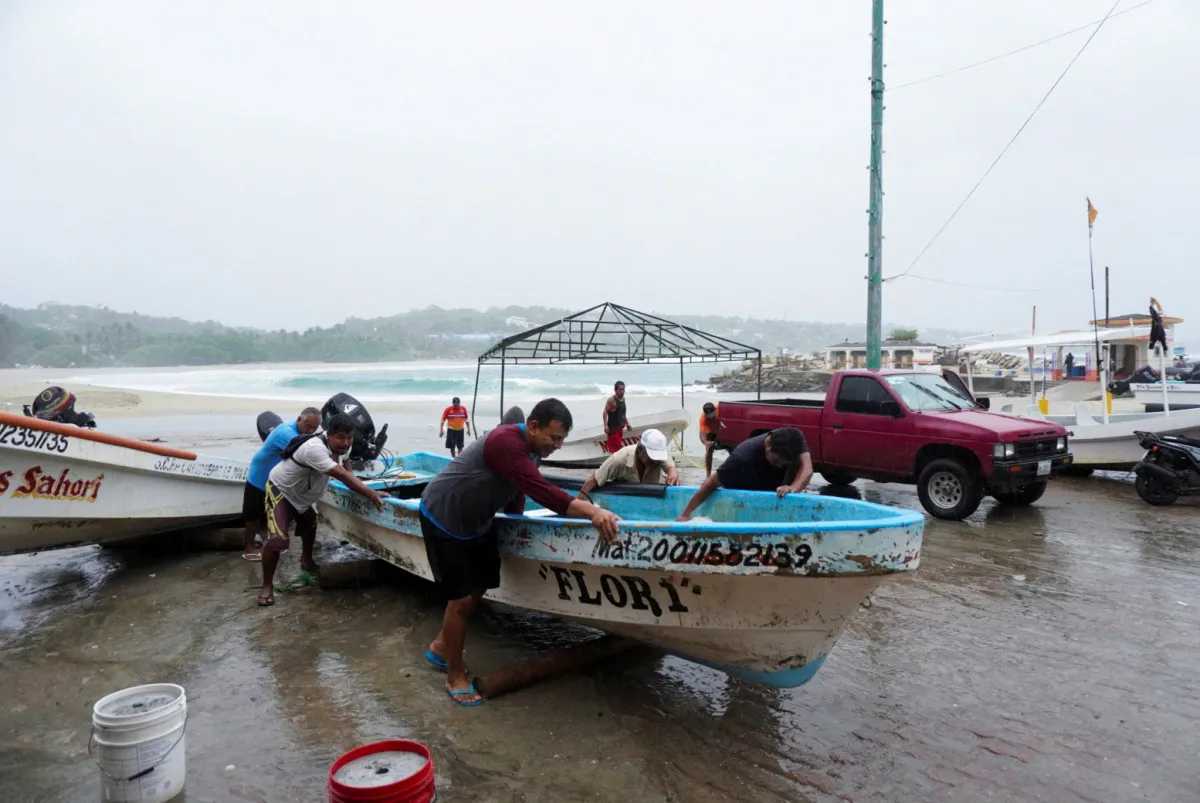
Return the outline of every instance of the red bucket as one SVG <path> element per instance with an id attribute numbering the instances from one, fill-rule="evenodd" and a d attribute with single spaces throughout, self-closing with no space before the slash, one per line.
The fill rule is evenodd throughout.
<path id="1" fill-rule="evenodd" d="M 436 800 L 434 769 L 431 753 L 423 744 L 409 740 L 385 740 L 356 748 L 346 753 L 334 762 L 329 772 L 328 785 L 330 803 L 431 803 Z"/>

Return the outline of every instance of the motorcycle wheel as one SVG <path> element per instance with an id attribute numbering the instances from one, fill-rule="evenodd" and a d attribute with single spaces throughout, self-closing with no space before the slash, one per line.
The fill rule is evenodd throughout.
<path id="1" fill-rule="evenodd" d="M 1179 492 L 1169 488 L 1157 479 L 1144 474 L 1138 474 L 1135 483 L 1135 488 L 1139 496 L 1150 505 L 1159 506 L 1165 506 L 1173 504 L 1179 498 Z"/>

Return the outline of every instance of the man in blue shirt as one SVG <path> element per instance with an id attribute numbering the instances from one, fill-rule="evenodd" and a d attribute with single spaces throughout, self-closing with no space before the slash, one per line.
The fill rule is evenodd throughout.
<path id="1" fill-rule="evenodd" d="M 288 422 L 282 423 L 272 431 L 251 460 L 244 489 L 243 508 L 243 517 L 245 524 L 245 540 L 243 558 L 249 561 L 261 561 L 261 555 L 255 544 L 256 536 L 265 531 L 267 522 L 265 486 L 271 471 L 280 461 L 282 452 L 291 440 L 299 435 L 313 434 L 321 427 L 321 412 L 313 407 L 307 407 L 300 414 L 294 423 Z"/>

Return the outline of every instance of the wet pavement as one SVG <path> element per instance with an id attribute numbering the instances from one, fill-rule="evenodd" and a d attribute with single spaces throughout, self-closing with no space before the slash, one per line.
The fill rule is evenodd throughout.
<path id="1" fill-rule="evenodd" d="M 280 594 L 273 609 L 254 607 L 257 567 L 230 553 L 151 555 L 87 548 L 0 559 L 0 801 L 98 801 L 98 772 L 87 756 L 91 704 L 106 693 L 146 682 L 176 682 L 188 690 L 187 791 L 180 801 L 324 801 L 327 768 L 352 746 L 388 737 L 415 738 L 432 747 L 441 801 L 918 801 L 1194 801 L 1200 799 L 1200 528 L 1195 504 L 1156 509 L 1141 503 L 1127 479 L 1099 477 L 1057 480 L 1037 506 L 1016 510 L 985 506 L 967 523 L 928 522 L 921 570 L 885 584 L 849 627 L 814 682 L 794 691 L 755 687 L 678 659 L 642 652 L 469 709 L 453 707 L 420 654 L 439 626 L 440 609 L 431 587 L 417 580 L 366 589 Z M 476 674 L 585 635 L 546 618 L 494 607 L 480 617 L 470 636 L 468 658 Z M 919 508 L 912 489 L 859 483 L 864 499 Z"/>

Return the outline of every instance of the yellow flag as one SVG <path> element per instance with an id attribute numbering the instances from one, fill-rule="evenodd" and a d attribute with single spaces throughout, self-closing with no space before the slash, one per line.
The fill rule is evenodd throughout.
<path id="1" fill-rule="evenodd" d="M 1089 228 L 1091 228 L 1095 221 L 1099 211 L 1093 206 L 1090 199 L 1087 199 L 1088 221 Z"/>

